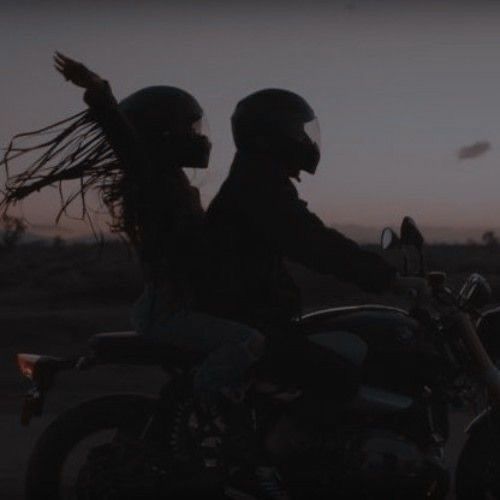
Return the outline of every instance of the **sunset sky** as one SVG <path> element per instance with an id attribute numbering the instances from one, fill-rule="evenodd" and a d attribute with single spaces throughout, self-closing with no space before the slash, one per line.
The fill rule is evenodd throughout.
<path id="1" fill-rule="evenodd" d="M 381 227 L 411 213 L 422 225 L 477 228 L 500 227 L 500 1 L 413 1 L 355 0 L 339 2 L 147 2 L 118 1 L 104 2 L 12 2 L 3 0 L 0 21 L 1 96 L 0 141 L 4 147 L 14 133 L 41 127 L 84 108 L 80 90 L 65 82 L 52 68 L 52 52 L 57 49 L 83 62 L 109 80 L 118 99 L 148 84 L 178 85 L 193 93 L 207 110 L 214 146 L 210 170 L 195 179 L 208 203 L 227 173 L 234 150 L 230 135 L 229 118 L 238 99 L 265 86 L 291 89 L 306 97 L 318 114 L 322 131 L 322 160 L 316 176 L 304 175 L 299 192 L 328 223 Z M 52 192 L 38 195 L 24 205 L 24 214 L 36 225 L 51 225 L 57 209 L 57 196 Z M 488 140 L 492 148 L 475 159 L 457 159 L 460 147 Z M 61 221 L 64 228 L 78 234 L 84 229 L 70 219 Z"/>

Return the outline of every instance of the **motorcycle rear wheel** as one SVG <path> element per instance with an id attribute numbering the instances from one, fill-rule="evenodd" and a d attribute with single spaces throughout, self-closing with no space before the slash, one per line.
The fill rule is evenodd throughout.
<path id="1" fill-rule="evenodd" d="M 62 500 L 68 497 L 63 494 L 61 486 L 64 467 L 71 454 L 77 447 L 81 443 L 92 436 L 103 431 L 110 430 L 131 437 L 136 437 L 140 435 L 154 412 L 156 403 L 156 398 L 141 395 L 129 394 L 120 394 L 101 397 L 83 403 L 65 412 L 56 418 L 40 436 L 30 457 L 26 477 L 26 500 Z"/>

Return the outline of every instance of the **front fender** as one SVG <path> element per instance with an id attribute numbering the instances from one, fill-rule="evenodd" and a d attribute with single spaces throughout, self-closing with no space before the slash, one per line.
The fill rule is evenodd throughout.
<path id="1" fill-rule="evenodd" d="M 500 306 L 486 311 L 481 315 L 476 324 L 478 334 L 486 350 L 494 362 L 500 361 Z"/>
<path id="2" fill-rule="evenodd" d="M 498 424 L 500 424 L 500 415 L 499 411 L 492 408 L 488 407 L 475 417 L 468 425 L 465 430 L 466 433 L 470 435 L 478 431 L 486 426 L 491 425 L 496 422 L 498 428 Z"/>

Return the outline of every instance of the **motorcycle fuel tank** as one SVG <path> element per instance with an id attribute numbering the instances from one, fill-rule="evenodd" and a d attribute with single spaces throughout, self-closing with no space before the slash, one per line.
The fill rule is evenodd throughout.
<path id="1" fill-rule="evenodd" d="M 435 354 L 431 343 L 427 342 L 425 333 L 417 321 L 404 310 L 380 305 L 363 305 L 328 309 L 317 311 L 305 315 L 297 322 L 305 335 L 314 336 L 326 332 L 347 332 L 357 336 L 369 347 L 363 367 L 364 381 L 369 384 L 399 392 L 409 390 L 418 385 L 432 384 L 434 374 L 433 365 Z"/>
<path id="2" fill-rule="evenodd" d="M 402 345 L 410 343 L 415 338 L 415 333 L 418 328 L 418 323 L 407 314 L 405 310 L 379 305 L 363 305 L 320 310 L 304 315 L 299 321 L 302 329 L 307 335 L 328 331 L 347 331 L 359 336 L 370 345 L 375 343 L 382 344 L 387 342 L 391 344 L 398 343 Z"/>

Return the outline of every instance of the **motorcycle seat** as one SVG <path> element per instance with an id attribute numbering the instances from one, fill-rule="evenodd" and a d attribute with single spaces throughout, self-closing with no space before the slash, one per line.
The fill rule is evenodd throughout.
<path id="1" fill-rule="evenodd" d="M 89 341 L 90 348 L 100 361 L 111 363 L 121 363 L 141 365 L 166 365 L 183 366 L 195 364 L 200 358 L 200 354 L 192 351 L 184 350 L 180 348 L 143 335 L 139 334 L 134 331 L 125 331 L 123 332 L 114 332 L 97 334 L 91 337 Z"/>

